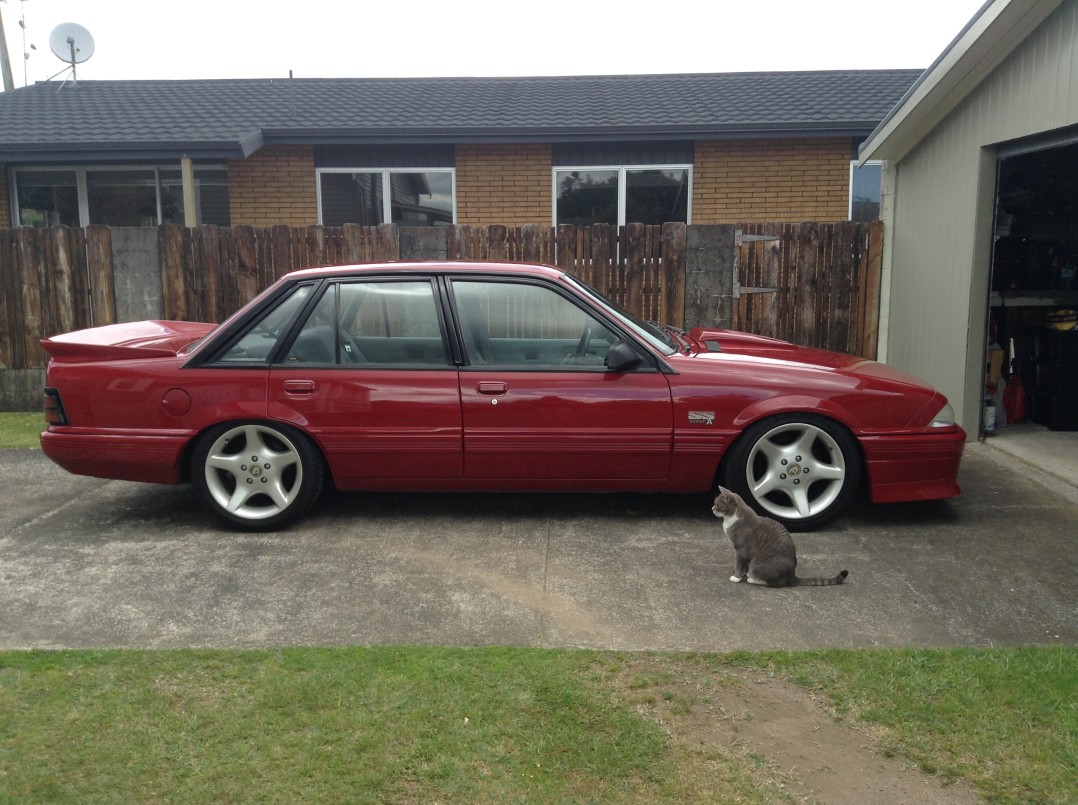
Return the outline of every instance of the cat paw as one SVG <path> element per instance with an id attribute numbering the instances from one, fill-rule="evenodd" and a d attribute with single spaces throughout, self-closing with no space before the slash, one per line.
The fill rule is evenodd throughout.
<path id="1" fill-rule="evenodd" d="M 744 579 L 744 578 L 736 575 L 732 575 L 729 580 L 734 583 L 739 583 L 745 580 Z"/>

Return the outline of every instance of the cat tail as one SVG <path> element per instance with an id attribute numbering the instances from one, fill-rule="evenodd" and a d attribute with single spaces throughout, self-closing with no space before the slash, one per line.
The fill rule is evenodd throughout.
<path id="1" fill-rule="evenodd" d="M 844 569 L 834 576 L 830 578 L 818 577 L 809 577 L 803 578 L 795 576 L 797 586 L 825 586 L 842 585 L 849 572 Z"/>

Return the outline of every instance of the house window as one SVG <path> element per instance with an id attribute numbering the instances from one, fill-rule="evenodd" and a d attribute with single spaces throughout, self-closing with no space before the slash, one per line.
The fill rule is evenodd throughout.
<path id="1" fill-rule="evenodd" d="M 196 218 L 199 224 L 209 224 L 221 226 L 230 226 L 230 213 L 227 171 L 223 169 L 202 169 L 196 168 L 194 172 L 195 190 Z M 159 169 L 161 208 L 161 223 L 171 223 L 181 225 L 185 223 L 181 170 Z"/>
<path id="2" fill-rule="evenodd" d="M 849 217 L 851 221 L 864 222 L 876 220 L 880 217 L 881 194 L 882 188 L 882 161 L 870 161 L 859 167 L 854 160 L 851 164 Z"/>
<path id="3" fill-rule="evenodd" d="M 442 226 L 455 223 L 454 196 L 454 170 L 377 169 L 372 170 L 338 169 L 318 169 L 318 188 L 319 222 L 325 225 L 336 226 L 348 223 L 370 226 L 389 222 L 404 226 Z"/>
<path id="4" fill-rule="evenodd" d="M 86 191 L 89 215 L 89 224 L 104 224 L 121 227 L 153 226 L 158 223 L 158 202 L 155 170 L 86 170 Z"/>
<path id="5" fill-rule="evenodd" d="M 15 218 L 17 225 L 34 227 L 80 226 L 78 176 L 76 170 L 36 170 L 32 171 L 20 171 L 15 173 L 17 210 Z"/>
<path id="6" fill-rule="evenodd" d="M 14 172 L 16 207 L 14 218 L 19 225 L 41 227 L 57 225 L 80 226 L 99 224 L 121 227 L 154 226 L 160 223 L 185 223 L 182 184 L 179 169 L 150 166 L 135 168 L 131 167 L 51 169 L 19 169 Z M 230 225 L 226 169 L 221 168 L 195 168 L 196 221 L 201 224 Z"/>
<path id="7" fill-rule="evenodd" d="M 555 224 L 591 225 L 599 223 L 622 225 L 628 223 L 659 224 L 670 222 L 690 223 L 690 201 L 691 165 L 635 166 L 564 167 L 554 168 Z"/>

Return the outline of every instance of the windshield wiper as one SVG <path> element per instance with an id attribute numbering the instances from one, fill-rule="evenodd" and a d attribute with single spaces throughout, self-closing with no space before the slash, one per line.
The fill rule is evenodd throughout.
<path id="1" fill-rule="evenodd" d="M 653 320 L 646 323 L 673 337 L 680 346 L 683 351 L 687 352 L 691 351 L 691 346 L 690 342 L 686 337 L 686 331 L 671 325 L 665 324 Z"/>

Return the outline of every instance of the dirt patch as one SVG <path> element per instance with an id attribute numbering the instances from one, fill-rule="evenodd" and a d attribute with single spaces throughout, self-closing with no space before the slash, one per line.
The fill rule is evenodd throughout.
<path id="1" fill-rule="evenodd" d="M 643 712 L 663 725 L 676 745 L 694 751 L 711 746 L 742 755 L 761 771 L 763 782 L 783 790 L 793 802 L 844 805 L 939 803 L 949 805 L 973 805 L 984 801 L 965 784 L 946 785 L 899 758 L 883 754 L 875 737 L 836 719 L 823 702 L 797 686 L 778 679 L 766 671 L 749 671 L 731 668 L 702 670 L 656 657 L 633 660 L 623 669 L 619 682 L 624 694 Z"/>

